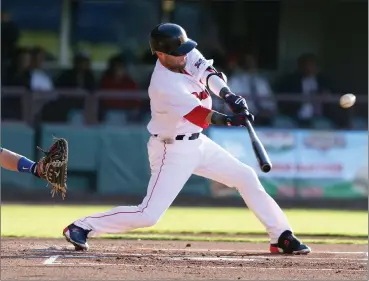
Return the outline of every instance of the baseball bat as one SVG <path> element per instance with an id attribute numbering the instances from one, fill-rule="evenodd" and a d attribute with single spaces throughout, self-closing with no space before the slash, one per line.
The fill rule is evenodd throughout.
<path id="1" fill-rule="evenodd" d="M 259 164 L 260 169 L 265 173 L 267 173 L 271 170 L 272 166 L 272 164 L 264 147 L 262 143 L 258 137 L 252 125 L 249 120 L 246 120 L 246 127 L 248 131 L 252 145 L 254 152 Z"/>

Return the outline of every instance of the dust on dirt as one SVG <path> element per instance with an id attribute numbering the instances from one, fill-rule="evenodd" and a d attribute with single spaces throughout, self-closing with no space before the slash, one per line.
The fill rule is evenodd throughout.
<path id="1" fill-rule="evenodd" d="M 302 256 L 284 255 L 272 255 L 268 253 L 268 244 L 264 243 L 197 242 L 175 241 L 148 241 L 105 239 L 88 239 L 91 249 L 86 252 L 76 252 L 72 246 L 62 239 L 42 239 L 2 238 L 1 276 L 3 280 L 98 280 L 165 280 L 203 280 L 207 279 L 232 280 L 367 280 L 367 245 L 347 245 L 343 244 L 331 245 L 310 245 L 314 251 L 310 254 Z"/>

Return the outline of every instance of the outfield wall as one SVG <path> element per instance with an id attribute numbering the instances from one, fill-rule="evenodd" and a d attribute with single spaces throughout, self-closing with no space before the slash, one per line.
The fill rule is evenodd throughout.
<path id="1" fill-rule="evenodd" d="M 364 131 L 325 131 L 261 129 L 256 130 L 268 153 L 273 164 L 273 171 L 267 174 L 260 172 L 246 130 L 235 128 L 212 128 L 207 130 L 207 135 L 245 163 L 255 168 L 258 173 L 265 188 L 274 198 L 295 200 L 328 199 L 350 200 L 367 198 L 368 182 L 368 134 Z M 66 138 L 69 142 L 69 150 L 68 187 L 71 192 L 94 194 L 104 196 L 134 196 L 141 197 L 145 195 L 150 173 L 146 145 L 149 135 L 145 127 L 124 127 L 92 126 L 88 127 L 65 125 L 43 125 L 35 130 L 22 124 L 3 122 L 2 127 L 2 146 L 22 154 L 32 159 L 42 156 L 35 148 L 37 144 L 46 149 L 51 144 L 53 135 Z M 193 175 L 180 194 L 190 198 L 229 198 L 240 197 L 235 190 Z M 46 183 L 36 178 L 2 170 L 1 178 L 2 190 L 8 193 L 18 193 L 22 191 L 44 190 Z"/>

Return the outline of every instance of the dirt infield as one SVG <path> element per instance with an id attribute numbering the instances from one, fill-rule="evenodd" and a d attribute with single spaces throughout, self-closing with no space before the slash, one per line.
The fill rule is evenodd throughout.
<path id="1" fill-rule="evenodd" d="M 1 265 L 1 280 L 149 280 L 201 280 L 205 279 L 232 280 L 353 280 L 368 280 L 367 271 L 368 249 L 367 245 L 310 245 L 314 252 L 306 256 L 276 255 L 271 255 L 267 252 L 268 244 L 196 242 L 146 241 L 95 239 L 89 239 L 91 248 L 88 252 L 75 252 L 71 245 L 61 239 L 34 239 L 2 238 L 1 245 L 2 250 Z"/>

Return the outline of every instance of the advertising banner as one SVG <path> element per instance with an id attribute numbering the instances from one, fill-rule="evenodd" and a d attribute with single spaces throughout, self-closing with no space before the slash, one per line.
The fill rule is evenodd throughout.
<path id="1" fill-rule="evenodd" d="M 367 196 L 368 184 L 368 132 L 350 131 L 334 131 L 330 132 L 320 131 L 298 130 L 256 129 L 257 134 L 264 145 L 273 165 L 272 171 L 266 174 L 260 170 L 251 145 L 246 129 L 236 128 L 212 128 L 208 136 L 241 161 L 255 169 L 267 191 L 274 197 L 295 197 L 358 198 Z M 226 191 L 217 183 L 212 183 L 213 196 L 232 196 L 237 194 L 236 190 Z"/>

